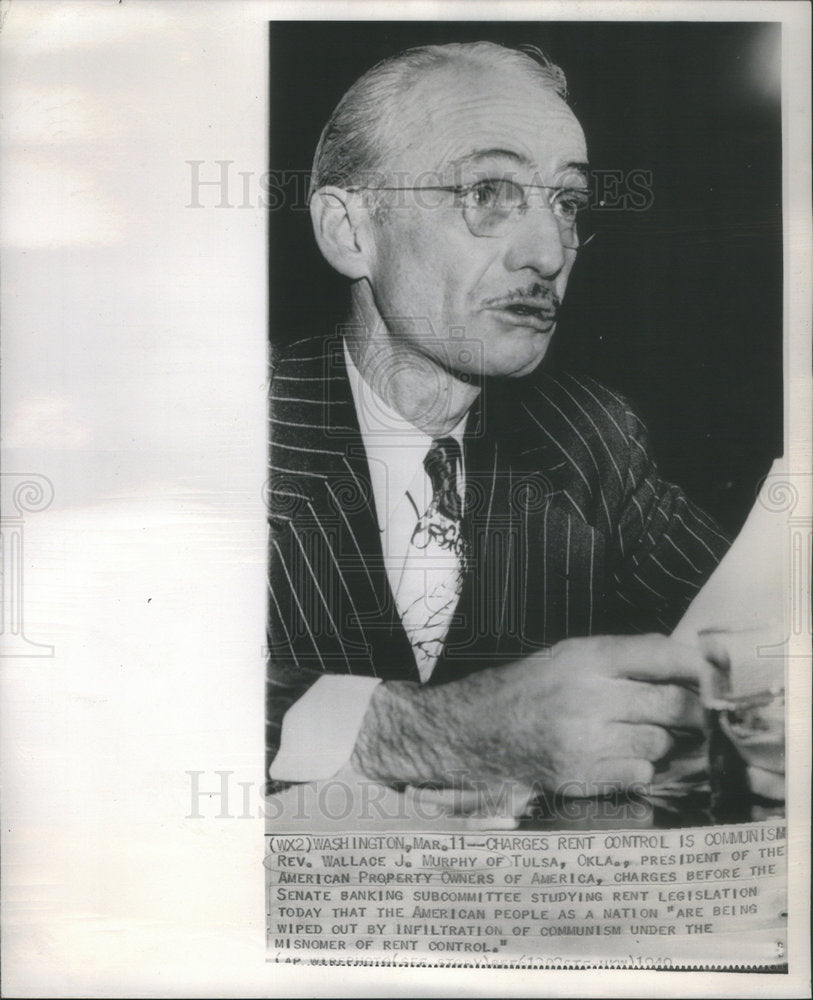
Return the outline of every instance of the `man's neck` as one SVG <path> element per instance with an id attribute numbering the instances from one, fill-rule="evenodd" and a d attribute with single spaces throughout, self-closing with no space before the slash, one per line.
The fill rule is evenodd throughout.
<path id="1" fill-rule="evenodd" d="M 363 379 L 384 402 L 414 426 L 433 438 L 443 437 L 459 424 L 479 394 L 480 389 L 474 380 L 464 381 L 450 372 L 435 358 L 420 350 L 420 337 L 407 338 L 403 331 L 399 334 L 399 325 L 414 324 L 413 320 L 384 321 L 378 313 L 368 289 L 362 289 L 359 282 L 353 289 L 349 329 L 346 335 L 346 343 L 352 359 Z M 427 329 L 427 335 L 433 335 L 431 329 Z"/>

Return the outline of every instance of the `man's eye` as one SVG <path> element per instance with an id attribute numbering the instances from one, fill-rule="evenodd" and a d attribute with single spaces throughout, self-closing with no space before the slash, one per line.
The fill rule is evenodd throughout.
<path id="1" fill-rule="evenodd" d="M 471 186 L 468 192 L 467 199 L 472 207 L 480 209 L 496 208 L 509 206 L 512 202 L 511 190 L 514 186 L 507 181 L 496 179 L 485 179 Z"/>
<path id="2" fill-rule="evenodd" d="M 580 212 L 588 207 L 589 196 L 587 192 L 575 189 L 559 189 L 551 200 L 554 211 L 559 217 L 568 222 L 575 222 Z"/>

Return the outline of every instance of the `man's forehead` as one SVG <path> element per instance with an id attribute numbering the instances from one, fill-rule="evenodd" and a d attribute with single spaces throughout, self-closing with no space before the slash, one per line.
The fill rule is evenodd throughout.
<path id="1" fill-rule="evenodd" d="M 396 144 L 407 160 L 420 169 L 453 170 L 471 163 L 484 163 L 490 158 L 533 168 L 544 169 L 587 161 L 587 152 L 583 131 L 571 109 L 546 83 L 528 73 L 514 69 L 473 72 L 472 67 L 450 67 L 425 75 L 404 98 L 404 120 Z"/>
<path id="2" fill-rule="evenodd" d="M 456 171 L 479 168 L 479 173 L 492 167 L 502 170 L 514 168 L 532 169 L 539 165 L 531 158 L 512 149 L 504 148 L 481 148 L 473 147 L 471 150 L 445 164 L 445 169 Z M 586 176 L 589 172 L 589 164 L 584 160 L 568 160 L 563 156 L 557 164 L 557 166 Z"/>

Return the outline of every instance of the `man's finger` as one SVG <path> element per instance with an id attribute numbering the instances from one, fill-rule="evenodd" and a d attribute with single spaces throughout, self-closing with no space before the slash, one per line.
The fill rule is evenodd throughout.
<path id="1" fill-rule="evenodd" d="M 639 681 L 618 680 L 615 684 L 617 690 L 613 693 L 614 721 L 661 726 L 667 728 L 692 729 L 702 729 L 704 724 L 702 704 L 698 694 L 683 685 L 664 683 L 646 683 Z"/>
<path id="2" fill-rule="evenodd" d="M 765 798 L 784 802 L 785 796 L 785 780 L 784 775 L 757 767 L 749 767 L 747 772 L 752 792 Z"/>
<path id="3" fill-rule="evenodd" d="M 654 763 L 660 760 L 669 753 L 673 745 L 674 741 L 668 732 L 660 726 L 654 725 L 624 725 L 619 727 L 628 732 L 629 757 L 638 758 Z"/>
<path id="4" fill-rule="evenodd" d="M 637 758 L 656 762 L 668 754 L 674 743 L 673 739 L 666 729 L 657 725 L 643 724 L 637 725 L 623 722 L 608 725 L 598 732 L 587 730 L 574 742 L 586 759 L 588 754 L 595 759 L 606 759 Z"/>
<path id="5" fill-rule="evenodd" d="M 655 634 L 643 636 L 623 637 L 607 637 L 608 667 L 607 672 L 613 676 L 637 680 L 647 680 L 655 682 L 678 682 L 699 684 L 702 677 L 712 669 L 698 648 L 678 642 L 665 636 Z"/>

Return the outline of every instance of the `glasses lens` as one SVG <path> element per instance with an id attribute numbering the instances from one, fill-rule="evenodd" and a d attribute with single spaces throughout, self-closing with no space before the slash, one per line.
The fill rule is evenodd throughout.
<path id="1" fill-rule="evenodd" d="M 493 236 L 502 235 L 510 227 L 512 217 L 517 209 L 523 206 L 525 200 L 523 189 L 508 179 L 484 179 L 471 186 L 463 197 L 463 210 L 464 218 L 472 234 L 476 236 Z"/>
<path id="2" fill-rule="evenodd" d="M 563 245 L 578 249 L 580 244 L 579 235 L 590 231 L 591 227 L 589 221 L 590 194 L 588 190 L 579 188 L 561 188 L 552 193 L 550 200 L 551 209 L 558 222 L 562 239 Z"/>
<path id="3" fill-rule="evenodd" d="M 462 201 L 464 218 L 472 234 L 476 236 L 502 236 L 508 232 L 528 207 L 523 186 L 504 178 L 489 178 L 475 183 L 467 189 Z M 545 188 L 550 208 L 558 223 L 562 244 L 565 248 L 576 249 L 586 246 L 593 239 L 594 229 L 591 221 L 590 194 L 586 188 L 561 188 L 553 191 Z"/>

